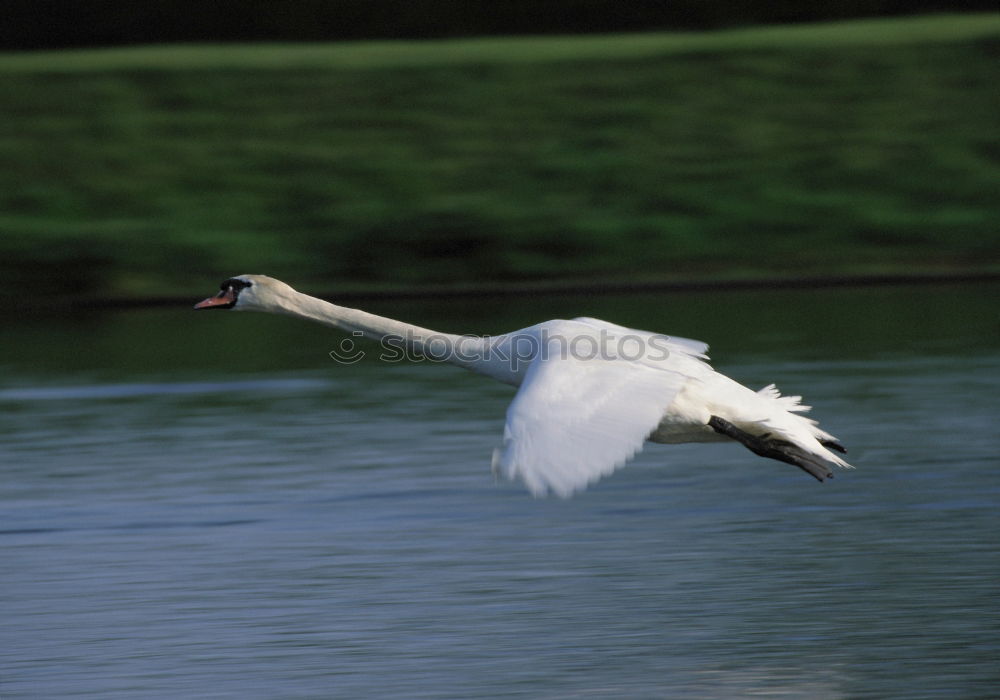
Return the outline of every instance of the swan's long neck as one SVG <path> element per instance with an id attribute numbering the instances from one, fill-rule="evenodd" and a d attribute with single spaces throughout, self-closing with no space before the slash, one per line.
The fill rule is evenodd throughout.
<path id="1" fill-rule="evenodd" d="M 318 322 L 354 334 L 360 333 L 366 338 L 380 342 L 385 348 L 394 349 L 405 348 L 431 358 L 475 370 L 480 370 L 481 348 L 484 342 L 482 338 L 439 332 L 355 309 L 339 306 L 290 289 L 288 293 L 277 296 L 265 310 L 294 316 Z"/>

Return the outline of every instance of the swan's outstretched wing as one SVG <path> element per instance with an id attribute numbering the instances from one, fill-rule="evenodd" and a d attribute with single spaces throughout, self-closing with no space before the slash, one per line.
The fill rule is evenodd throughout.
<path id="1" fill-rule="evenodd" d="M 591 356 L 585 352 L 567 352 L 566 344 L 557 337 L 547 341 L 528 369 L 518 392 L 508 409 L 503 446 L 494 451 L 493 469 L 510 479 L 521 478 L 535 496 L 551 492 L 565 498 L 621 466 L 637 452 L 655 428 L 688 376 L 682 372 L 618 358 Z"/>

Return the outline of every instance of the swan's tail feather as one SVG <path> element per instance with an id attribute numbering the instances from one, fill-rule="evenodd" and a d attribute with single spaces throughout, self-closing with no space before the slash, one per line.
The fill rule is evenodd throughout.
<path id="1" fill-rule="evenodd" d="M 776 385 L 772 383 L 760 389 L 757 393 L 760 396 L 772 399 L 780 405 L 785 411 L 794 412 L 807 412 L 811 410 L 811 406 L 801 404 L 802 396 L 782 396 Z"/>
<path id="2" fill-rule="evenodd" d="M 826 455 L 816 452 L 812 452 L 807 448 L 800 446 L 798 449 L 807 455 L 811 455 L 813 459 L 818 458 L 831 462 L 841 467 L 850 468 L 849 464 L 830 452 L 832 450 L 843 454 L 847 454 L 847 449 L 832 435 L 819 428 L 816 421 L 802 416 L 796 416 L 796 419 L 808 425 L 808 431 L 827 451 Z M 772 383 L 759 390 L 756 394 L 776 402 L 785 412 L 807 412 L 812 407 L 801 404 L 801 396 L 782 396 L 776 386 Z"/>

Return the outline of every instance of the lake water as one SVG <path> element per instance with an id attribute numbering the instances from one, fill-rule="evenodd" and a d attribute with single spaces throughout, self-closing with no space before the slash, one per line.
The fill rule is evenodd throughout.
<path id="1" fill-rule="evenodd" d="M 648 446 L 635 462 L 572 500 L 532 499 L 519 484 L 494 483 L 488 466 L 513 390 L 448 366 L 365 361 L 342 367 L 326 355 L 343 339 L 335 331 L 290 319 L 183 308 L 5 319 L 0 351 L 0 605 L 0 697 L 11 698 L 811 698 L 989 698 L 1000 688 L 1000 284 L 949 286 L 492 299 L 367 304 L 364 308 L 442 330 L 493 334 L 554 317 L 585 315 L 708 341 L 716 368 L 756 388 L 773 380 L 787 393 L 802 393 L 822 423 L 848 446 L 855 469 L 822 486 L 791 466 L 758 458 L 737 445 Z"/>

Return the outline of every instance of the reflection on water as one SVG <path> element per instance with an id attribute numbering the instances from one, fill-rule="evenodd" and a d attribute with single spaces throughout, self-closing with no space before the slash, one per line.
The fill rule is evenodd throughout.
<path id="1" fill-rule="evenodd" d="M 139 312 L 9 323 L 0 360 L 0 446 L 4 623 L 0 628 L 0 693 L 3 698 L 48 697 L 729 698 L 733 697 L 884 698 L 989 697 L 997 688 L 1000 621 L 995 600 L 1000 573 L 996 409 L 1000 386 L 996 286 L 637 297 L 400 305 L 399 316 L 443 330 L 496 332 L 550 317 L 586 314 L 711 341 L 716 367 L 754 386 L 773 381 L 790 393 L 803 393 L 825 425 L 845 440 L 857 469 L 821 486 L 791 468 L 727 445 L 649 446 L 631 466 L 570 501 L 531 499 L 520 486 L 491 482 L 489 453 L 498 440 L 511 389 L 448 367 L 370 362 L 336 367 L 326 355 L 340 336 L 320 327 L 253 315 Z"/>

